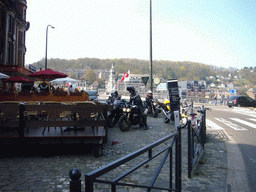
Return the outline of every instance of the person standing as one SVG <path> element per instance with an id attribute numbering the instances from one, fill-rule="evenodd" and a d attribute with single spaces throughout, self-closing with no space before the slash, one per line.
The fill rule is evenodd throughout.
<path id="1" fill-rule="evenodd" d="M 145 103 L 146 101 L 146 107 L 151 107 L 151 103 L 153 99 L 153 94 L 151 90 L 150 90 L 146 93 L 148 93 L 146 96 L 145 101 L 146 99 Z"/>
<path id="2" fill-rule="evenodd" d="M 139 108 L 139 115 L 142 117 L 143 123 L 145 130 L 149 129 L 147 123 L 147 118 L 145 114 L 144 113 L 143 109 L 144 109 L 140 95 L 135 92 L 135 90 L 134 86 L 128 86 L 127 88 L 127 92 L 128 90 L 130 94 L 130 103 L 131 103 L 138 106 Z"/>

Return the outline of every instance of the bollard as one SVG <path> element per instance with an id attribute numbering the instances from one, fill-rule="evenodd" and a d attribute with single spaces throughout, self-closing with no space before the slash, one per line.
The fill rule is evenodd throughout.
<path id="1" fill-rule="evenodd" d="M 81 175 L 81 171 L 79 169 L 75 168 L 74 168 L 69 172 L 69 176 L 71 180 L 70 183 L 70 192 L 81 192 L 81 181 L 80 179 Z"/>
<path id="2" fill-rule="evenodd" d="M 179 127 L 177 126 L 181 124 L 180 123 L 179 111 L 174 111 L 174 116 L 175 124 L 175 128 Z"/>

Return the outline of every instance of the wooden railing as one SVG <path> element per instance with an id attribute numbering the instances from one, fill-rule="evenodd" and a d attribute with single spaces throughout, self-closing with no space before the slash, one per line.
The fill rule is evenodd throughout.
<path id="1" fill-rule="evenodd" d="M 10 92 L 0 92 L 0 101 L 54 101 L 58 102 L 67 101 L 89 101 L 89 96 L 86 92 L 78 93 L 73 93 L 69 94 L 66 92 L 59 92 L 51 93 L 53 92 L 45 93 L 47 92 L 37 93 L 24 93 L 20 92 L 15 94 L 16 93 Z"/>

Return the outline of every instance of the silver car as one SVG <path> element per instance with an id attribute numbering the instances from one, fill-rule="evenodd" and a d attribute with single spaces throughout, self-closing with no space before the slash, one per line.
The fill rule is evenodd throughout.
<path id="1" fill-rule="evenodd" d="M 86 90 L 86 92 L 89 96 L 89 99 L 90 101 L 97 100 L 99 95 L 98 94 L 97 90 Z"/>

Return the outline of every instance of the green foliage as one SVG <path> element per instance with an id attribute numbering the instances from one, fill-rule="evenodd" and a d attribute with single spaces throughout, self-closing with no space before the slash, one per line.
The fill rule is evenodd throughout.
<path id="1" fill-rule="evenodd" d="M 92 69 L 88 69 L 85 74 L 84 76 L 85 80 L 87 80 L 90 86 L 95 80 L 96 82 L 97 77 L 96 79 L 96 75 Z"/>
<path id="2" fill-rule="evenodd" d="M 154 60 L 152 64 L 153 68 L 153 76 L 158 77 L 164 79 L 171 79 L 175 78 L 179 80 L 206 80 L 206 77 L 220 75 L 227 78 L 229 74 L 232 73 L 232 77 L 236 76 L 240 76 L 242 80 L 236 80 L 235 84 L 238 86 L 242 86 L 250 84 L 252 85 L 256 85 L 256 68 L 254 67 L 246 68 L 239 70 L 235 68 L 230 68 L 218 67 L 195 62 L 183 61 L 174 61 Z M 92 70 L 97 69 L 110 69 L 113 63 L 115 63 L 115 69 L 118 74 L 122 74 L 130 69 L 132 74 L 149 74 L 149 65 L 150 65 L 148 60 L 130 59 L 108 59 L 86 58 L 80 58 L 75 60 L 57 59 L 52 59 L 48 60 L 48 68 L 62 72 L 68 69 L 82 69 L 80 70 L 89 69 L 86 71 L 90 71 L 84 76 L 90 81 L 97 80 L 95 73 L 92 73 Z M 44 59 L 41 60 L 32 64 L 35 66 L 35 67 L 44 69 L 45 63 Z M 77 74 L 70 72 L 67 74 L 72 78 L 77 79 Z M 225 81 L 233 82 L 234 79 L 230 79 Z"/>

